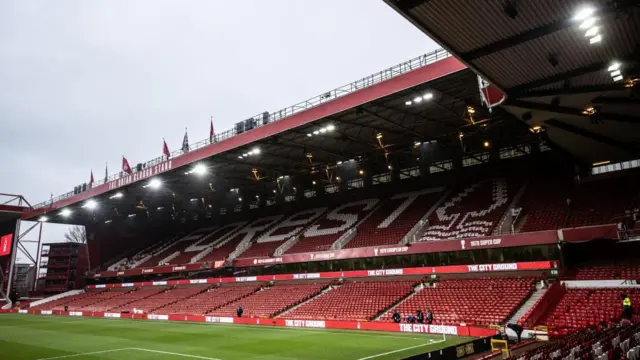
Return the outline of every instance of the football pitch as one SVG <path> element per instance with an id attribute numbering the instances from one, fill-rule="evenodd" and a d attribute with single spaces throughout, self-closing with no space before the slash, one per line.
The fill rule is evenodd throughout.
<path id="1" fill-rule="evenodd" d="M 81 318 L 16 314 L 1 314 L 0 319 L 0 360 L 128 360 L 132 359 L 179 360 L 199 359 L 204 360 L 231 360 L 250 359 L 271 360 L 275 359 L 308 360 L 330 359 L 335 360 L 382 360 L 399 359 L 465 342 L 470 338 L 437 335 L 375 332 L 368 331 L 334 330 L 215 324 L 94 318 Z"/>

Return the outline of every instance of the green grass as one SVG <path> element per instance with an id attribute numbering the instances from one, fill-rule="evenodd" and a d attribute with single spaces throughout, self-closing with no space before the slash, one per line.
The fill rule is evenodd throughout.
<path id="1" fill-rule="evenodd" d="M 412 334 L 340 330 L 307 329 L 215 324 L 92 318 L 51 317 L 34 315 L 2 314 L 0 318 L 0 360 L 35 360 L 51 358 L 78 360 L 129 360 L 133 359 L 176 360 L 200 359 L 205 360 L 236 360 L 259 359 L 318 360 L 322 359 L 341 360 L 383 360 L 398 359 L 468 341 L 469 338 L 448 336 L 444 342 L 441 335 Z"/>

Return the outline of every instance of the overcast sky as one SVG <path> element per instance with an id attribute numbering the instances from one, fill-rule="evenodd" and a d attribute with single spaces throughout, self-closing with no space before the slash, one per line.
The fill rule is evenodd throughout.
<path id="1" fill-rule="evenodd" d="M 88 181 L 91 168 L 97 180 L 103 177 L 106 161 L 112 174 L 118 171 L 122 154 L 133 164 L 161 156 L 162 138 L 166 138 L 171 150 L 178 149 L 187 126 L 191 143 L 208 137 L 210 115 L 217 132 L 231 128 L 233 123 L 264 111 L 275 111 L 388 67 L 436 49 L 437 45 L 380 0 L 251 0 L 237 1 L 205 0 L 201 1 L 129 0 L 90 1 L 80 0 L 0 0 L 0 150 L 5 170 L 0 178 L 0 192 L 23 194 L 32 204 L 49 199 L 51 193 L 56 195 L 72 190 L 73 186 Z"/>

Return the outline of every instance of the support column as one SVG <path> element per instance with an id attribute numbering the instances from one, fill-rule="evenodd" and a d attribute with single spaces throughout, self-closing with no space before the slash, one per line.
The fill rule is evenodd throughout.
<path id="1" fill-rule="evenodd" d="M 17 255 L 17 245 L 20 240 L 20 232 L 21 220 L 17 220 L 16 225 L 16 229 L 14 235 L 14 240 L 12 244 L 11 260 L 10 263 L 8 282 L 6 293 L 7 299 L 9 299 L 11 295 L 11 291 L 13 279 L 15 264 L 16 259 Z M 11 303 L 10 299 L 9 301 L 10 305 Z"/>

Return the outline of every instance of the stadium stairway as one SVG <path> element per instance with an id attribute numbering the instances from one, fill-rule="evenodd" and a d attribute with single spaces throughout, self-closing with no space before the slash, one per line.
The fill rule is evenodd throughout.
<path id="1" fill-rule="evenodd" d="M 54 295 L 31 303 L 31 307 L 35 307 L 46 303 L 66 297 L 80 294 L 84 292 L 84 290 L 71 290 L 66 292 Z"/>
<path id="2" fill-rule="evenodd" d="M 517 310 L 512 317 L 508 319 L 506 323 L 509 324 L 514 323 L 512 324 L 517 324 L 524 316 L 528 314 L 531 309 L 537 304 L 538 300 L 544 296 L 548 289 L 542 287 L 535 290 L 530 296 Z"/>
<path id="3" fill-rule="evenodd" d="M 402 299 L 397 302 L 378 314 L 379 315 L 375 316 L 373 320 L 376 321 L 380 320 L 385 314 L 392 313 L 392 310 L 409 300 L 416 294 L 425 287 L 424 286 L 423 284 L 420 284 L 415 287 L 413 292 L 409 294 Z"/>

